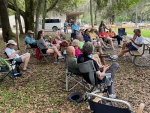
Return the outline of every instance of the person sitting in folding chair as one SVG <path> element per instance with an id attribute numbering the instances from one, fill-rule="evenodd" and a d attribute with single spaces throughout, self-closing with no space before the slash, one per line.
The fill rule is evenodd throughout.
<path id="1" fill-rule="evenodd" d="M 93 28 L 92 28 L 89 33 L 91 40 L 92 41 L 94 46 L 100 45 L 101 46 L 102 45 L 106 48 L 108 48 L 102 39 L 103 38 L 99 38 L 99 36 L 95 33 Z"/>
<path id="2" fill-rule="evenodd" d="M 27 68 L 29 60 L 30 60 L 30 53 L 26 53 L 22 55 L 19 56 L 18 54 L 20 51 L 19 50 L 15 51 L 14 48 L 16 44 L 17 46 L 17 43 L 13 40 L 9 40 L 7 44 L 6 43 L 7 46 L 5 50 L 5 52 L 9 58 L 13 58 L 15 60 L 13 61 L 20 62 L 24 62 L 23 71 L 27 71 L 28 72 Z"/>
<path id="3" fill-rule="evenodd" d="M 28 43 L 31 47 L 32 48 L 37 48 L 37 43 L 35 39 L 33 37 L 33 33 L 35 33 L 30 30 L 27 31 L 27 36 L 25 37 L 25 41 L 27 45 Z"/>
<path id="4" fill-rule="evenodd" d="M 131 39 L 131 43 L 128 43 L 126 47 L 123 47 L 121 52 L 117 55 L 112 55 L 111 58 L 113 60 L 115 60 L 121 57 L 126 53 L 130 51 L 135 51 L 139 49 L 139 48 L 143 46 L 142 45 L 144 42 L 144 38 L 141 34 L 141 30 L 140 29 L 136 29 L 135 32 L 135 36 L 137 36 L 135 39 L 131 38 L 130 41 Z"/>
<path id="5" fill-rule="evenodd" d="M 99 67 L 99 66 L 95 60 L 91 58 L 91 55 L 94 49 L 94 48 L 91 42 L 86 42 L 88 43 L 85 43 L 82 50 L 83 52 L 83 54 L 79 55 L 77 59 L 77 63 L 82 63 L 87 61 L 92 60 L 96 69 L 96 73 L 93 75 L 98 77 L 97 82 L 100 83 L 101 83 L 101 82 L 106 80 L 106 77 L 102 76 L 101 75 L 101 74 L 110 73 L 111 73 L 111 77 L 112 81 L 114 80 L 114 76 L 116 71 L 118 70 L 119 66 L 119 64 L 117 63 L 113 63 L 110 67 L 105 65 L 106 66 Z M 116 98 L 116 95 L 114 93 L 114 85 L 113 81 L 109 87 L 108 85 L 108 89 L 109 97 L 112 98 Z M 87 74 L 83 74 L 83 77 L 85 80 L 90 82 L 87 78 L 88 75 Z"/>
<path id="6" fill-rule="evenodd" d="M 45 54 L 54 53 L 55 63 L 57 61 L 57 57 L 58 55 L 58 59 L 63 59 L 64 57 L 62 55 L 58 50 L 56 46 L 50 44 L 50 43 L 45 41 L 43 37 L 44 37 L 44 34 L 45 36 L 44 30 L 40 30 L 38 33 L 38 40 L 37 44 L 39 48 L 40 50 L 41 48 L 42 53 Z"/>
<path id="7" fill-rule="evenodd" d="M 68 70 L 71 72 L 75 73 L 79 73 L 79 70 L 77 66 L 77 59 L 75 55 L 75 50 L 73 46 L 69 46 L 69 48 L 68 46 L 66 52 L 67 52 L 68 66 Z"/>
<path id="8" fill-rule="evenodd" d="M 121 46 L 122 37 L 118 35 L 116 35 L 114 31 L 112 31 L 111 27 L 108 32 L 108 35 L 112 38 L 116 38 L 118 42 L 118 47 L 122 47 Z"/>
<path id="9" fill-rule="evenodd" d="M 108 41 L 108 42 L 112 47 L 113 50 L 115 50 L 114 45 L 112 39 L 113 38 L 110 38 L 108 34 L 105 32 L 103 28 L 102 28 L 100 32 L 99 31 L 99 36 L 101 39 L 102 37 L 104 41 Z"/>

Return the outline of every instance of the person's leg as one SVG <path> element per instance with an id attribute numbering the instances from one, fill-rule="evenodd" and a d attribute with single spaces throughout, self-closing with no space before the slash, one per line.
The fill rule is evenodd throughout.
<path id="1" fill-rule="evenodd" d="M 124 42 L 122 46 L 122 50 L 123 50 L 127 47 L 128 43 L 129 42 Z"/>
<path id="2" fill-rule="evenodd" d="M 105 58 L 104 57 L 100 57 L 101 62 L 102 62 L 103 65 L 106 65 Z M 104 53 L 103 52 L 101 48 L 99 50 L 98 48 L 99 56 L 100 56 Z"/>
<path id="3" fill-rule="evenodd" d="M 49 49 L 53 49 L 54 51 L 55 52 L 56 52 L 58 56 L 63 56 L 61 54 L 56 47 L 57 46 L 53 46 Z"/>
<path id="4" fill-rule="evenodd" d="M 99 56 L 96 54 L 94 54 L 93 57 L 94 61 L 95 60 L 101 69 L 102 66 Z"/>
<path id="5" fill-rule="evenodd" d="M 47 54 L 54 53 L 54 58 L 56 62 L 57 59 L 57 54 L 53 49 L 49 48 L 46 52 Z"/>
<path id="6" fill-rule="evenodd" d="M 122 39 L 119 35 L 117 35 L 112 38 L 116 38 L 119 46 L 121 43 L 120 43 Z"/>
<path id="7" fill-rule="evenodd" d="M 101 45 L 102 45 L 106 48 L 108 48 L 105 44 L 102 38 L 100 38 L 100 41 Z"/>
<path id="8" fill-rule="evenodd" d="M 56 44 L 56 47 L 59 51 L 60 49 L 60 45 L 58 44 Z"/>
<path id="9" fill-rule="evenodd" d="M 113 43 L 112 38 L 108 37 L 106 37 L 106 39 L 111 45 L 113 49 L 114 51 L 115 49 Z"/>
<path id="10" fill-rule="evenodd" d="M 119 67 L 119 64 L 115 62 L 115 63 L 112 64 L 106 72 L 107 73 L 111 73 L 111 77 L 112 81 L 115 81 L 114 80 L 114 78 L 115 74 Z M 108 86 L 108 90 L 109 94 L 114 94 L 114 82 L 113 82 L 112 82 L 111 86 Z"/>
<path id="11" fill-rule="evenodd" d="M 126 53 L 129 52 L 129 49 L 128 48 L 123 50 L 116 56 L 121 57 Z"/>
<path id="12" fill-rule="evenodd" d="M 21 57 L 22 61 L 23 63 L 24 61 L 24 65 L 23 70 L 26 70 L 27 68 L 28 63 L 30 59 L 30 53 L 25 54 L 27 55 Z"/>

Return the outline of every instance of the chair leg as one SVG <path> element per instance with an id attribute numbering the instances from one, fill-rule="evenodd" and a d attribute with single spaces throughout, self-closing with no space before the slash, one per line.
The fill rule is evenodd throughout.
<path id="1" fill-rule="evenodd" d="M 68 86 L 68 81 L 69 83 L 68 78 L 68 73 L 66 71 L 66 91 L 69 91 Z"/>

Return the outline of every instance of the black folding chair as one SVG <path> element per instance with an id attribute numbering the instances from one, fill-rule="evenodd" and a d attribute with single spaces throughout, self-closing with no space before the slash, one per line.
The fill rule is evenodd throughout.
<path id="1" fill-rule="evenodd" d="M 102 96 L 95 93 L 90 93 L 86 94 L 88 95 L 88 100 L 90 107 L 90 111 L 91 109 L 92 113 L 135 113 L 131 111 L 132 107 L 131 107 L 130 103 L 129 103 L 126 101 L 117 99 L 113 99 Z M 105 102 L 106 103 L 102 102 L 105 100 L 106 101 L 116 102 L 114 103 L 120 103 L 125 105 L 128 107 L 122 108 L 116 107 L 112 105 L 109 105 L 109 104 Z M 142 113 L 145 105 L 142 103 L 141 103 L 136 113 Z M 95 103 L 94 98 L 98 98 L 101 100 L 97 102 L 96 101 Z"/>
<path id="2" fill-rule="evenodd" d="M 7 59 L 8 58 L 10 60 L 8 60 L 12 65 L 12 63 L 15 64 L 15 69 L 16 69 L 19 74 L 20 72 L 20 66 L 22 62 L 17 62 L 15 61 L 14 63 L 14 59 L 10 59 L 8 56 L 6 52 L 4 52 L 4 53 Z"/>

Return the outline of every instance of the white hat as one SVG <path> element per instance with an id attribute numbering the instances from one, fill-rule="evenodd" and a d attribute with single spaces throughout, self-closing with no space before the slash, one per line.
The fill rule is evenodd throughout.
<path id="1" fill-rule="evenodd" d="M 17 45 L 17 43 L 13 40 L 9 40 L 7 44 L 6 45 L 10 44 Z"/>

